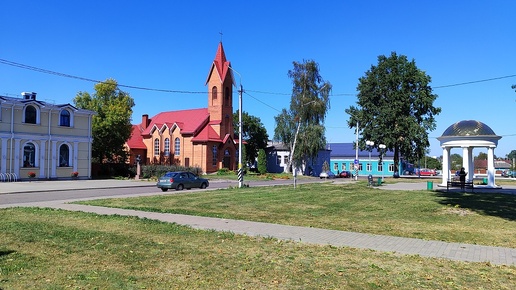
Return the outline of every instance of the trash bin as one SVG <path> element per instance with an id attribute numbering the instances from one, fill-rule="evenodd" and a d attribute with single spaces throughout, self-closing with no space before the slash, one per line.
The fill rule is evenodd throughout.
<path id="1" fill-rule="evenodd" d="M 377 179 L 377 183 L 378 185 L 382 185 L 382 178 L 381 177 Z"/>
<path id="2" fill-rule="evenodd" d="M 427 190 L 431 190 L 429 191 L 433 190 L 433 181 L 427 181 Z"/>

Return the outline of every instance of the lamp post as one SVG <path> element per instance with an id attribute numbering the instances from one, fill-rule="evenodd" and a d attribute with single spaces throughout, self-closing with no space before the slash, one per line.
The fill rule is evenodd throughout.
<path id="1" fill-rule="evenodd" d="M 379 144 L 378 146 L 380 150 L 380 164 L 382 164 L 382 184 L 384 181 L 384 175 L 383 158 L 384 151 L 386 147 L 386 145 L 384 144 Z"/>
<path id="2" fill-rule="evenodd" d="M 369 165 L 371 169 L 371 176 L 372 174 L 372 169 L 371 156 L 371 152 L 372 148 L 374 145 L 374 141 L 367 140 L 366 143 L 366 144 L 369 148 Z"/>
<path id="3" fill-rule="evenodd" d="M 355 171 L 355 181 L 359 180 L 358 179 L 358 168 L 359 164 L 358 155 L 358 141 L 359 123 L 357 119 L 356 132 L 355 155 L 354 165 Z"/>

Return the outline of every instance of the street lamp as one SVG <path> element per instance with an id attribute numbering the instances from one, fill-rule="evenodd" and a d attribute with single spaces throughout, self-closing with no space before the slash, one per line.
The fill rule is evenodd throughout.
<path id="1" fill-rule="evenodd" d="M 384 144 L 379 144 L 378 146 L 380 150 L 380 164 L 382 164 L 382 184 L 384 180 L 384 175 L 383 158 L 384 151 L 386 147 L 386 145 Z"/>
<path id="2" fill-rule="evenodd" d="M 369 148 L 369 165 L 371 169 L 371 173 L 372 171 L 371 155 L 372 146 L 373 147 L 374 145 L 374 141 L 367 140 L 366 143 L 366 144 Z"/>

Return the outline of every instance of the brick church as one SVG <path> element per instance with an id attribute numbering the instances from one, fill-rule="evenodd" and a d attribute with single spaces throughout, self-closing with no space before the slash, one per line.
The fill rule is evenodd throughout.
<path id="1" fill-rule="evenodd" d="M 220 42 L 213 62 L 210 68 L 205 85 L 207 85 L 207 108 L 162 112 L 150 118 L 145 113 L 142 117 L 141 123 L 133 126 L 132 134 L 126 145 L 129 149 L 131 165 L 135 160 L 139 154 L 143 164 L 181 165 L 187 167 L 200 167 L 204 173 L 211 173 L 223 168 L 233 170 L 237 168 L 238 152 L 238 138 L 234 139 L 233 118 L 233 75 L 230 68 L 231 64 L 226 58 L 222 43 Z"/>

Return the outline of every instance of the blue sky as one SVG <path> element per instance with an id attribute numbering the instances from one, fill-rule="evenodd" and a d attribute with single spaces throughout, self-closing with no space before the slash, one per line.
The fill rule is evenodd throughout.
<path id="1" fill-rule="evenodd" d="M 0 4 L 1 18 L 0 32 L 1 38 L 0 59 L 79 77 L 97 80 L 113 78 L 123 85 L 166 90 L 203 92 L 207 90 L 204 84 L 221 36 L 227 57 L 239 73 L 245 90 L 243 110 L 261 119 L 271 138 L 274 133 L 274 118 L 282 108 L 288 108 L 292 84 L 287 75 L 293 61 L 314 60 L 319 64 L 322 77 L 333 84 L 330 109 L 326 121 L 328 142 L 354 142 L 354 130 L 347 128 L 345 109 L 356 103 L 356 88 L 359 80 L 372 65 L 376 65 L 378 55 L 388 55 L 393 51 L 415 60 L 418 67 L 432 77 L 432 86 L 438 97 L 435 105 L 443 109 L 437 120 L 437 130 L 430 132 L 430 155 L 438 156 L 442 154 L 437 138 L 452 124 L 461 120 L 478 120 L 490 126 L 496 134 L 502 136 L 495 154 L 503 157 L 516 147 L 516 93 L 511 87 L 516 81 L 516 16 L 516 2 L 512 0 L 492 1 L 304 1 L 64 1 L 51 0 L 47 1 L 4 1 Z M 38 92 L 38 99 L 58 103 L 71 103 L 78 91 L 93 92 L 93 82 L 38 72 L 0 63 L 0 95 L 19 96 L 22 91 Z M 184 94 L 122 88 L 134 98 L 133 123 L 140 123 L 142 113 L 152 116 L 162 111 L 207 107 L 207 94 Z M 475 155 L 486 150 L 476 148 Z M 468 82 L 472 84 L 443 87 Z M 463 153 L 458 148 L 451 153 Z"/>

